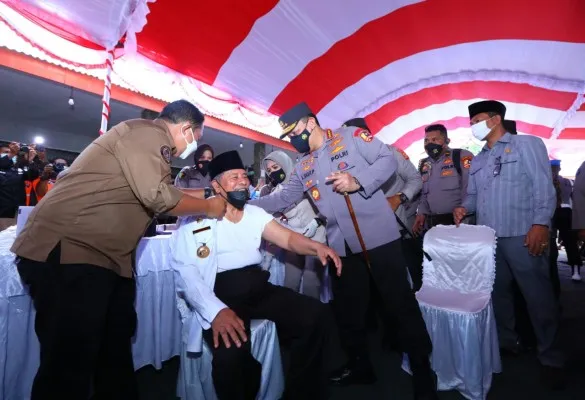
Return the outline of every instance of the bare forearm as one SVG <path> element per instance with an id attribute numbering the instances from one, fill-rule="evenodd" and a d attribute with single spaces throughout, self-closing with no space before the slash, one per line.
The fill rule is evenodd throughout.
<path id="1" fill-rule="evenodd" d="M 207 201 L 202 198 L 198 198 L 189 194 L 184 194 L 180 200 L 175 207 L 166 213 L 168 215 L 175 216 L 196 215 L 200 214 L 202 215 L 208 213 L 208 205 Z"/>
<path id="2" fill-rule="evenodd" d="M 321 244 L 306 237 L 302 235 L 297 233 L 291 232 L 288 242 L 287 249 L 288 250 L 301 255 L 309 255 L 313 256 L 317 255 L 317 249 Z"/>

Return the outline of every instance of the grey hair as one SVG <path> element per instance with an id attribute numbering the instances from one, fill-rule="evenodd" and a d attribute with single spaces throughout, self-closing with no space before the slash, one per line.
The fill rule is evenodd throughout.
<path id="1" fill-rule="evenodd" d="M 215 176 L 215 178 L 213 180 L 217 182 L 218 184 L 219 182 L 222 178 L 224 176 L 225 172 L 223 172 Z"/>

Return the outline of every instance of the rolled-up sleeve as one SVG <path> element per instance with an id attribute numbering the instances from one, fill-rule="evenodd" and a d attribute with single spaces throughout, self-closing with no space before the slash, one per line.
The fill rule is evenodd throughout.
<path id="1" fill-rule="evenodd" d="M 533 191 L 534 207 L 532 224 L 550 226 L 556 205 L 556 194 L 552 180 L 552 174 L 548 154 L 544 143 L 540 138 L 534 137 L 525 137 L 526 145 L 522 149 L 520 155 L 524 161 L 526 166 L 525 172 L 531 180 Z"/>
<path id="2" fill-rule="evenodd" d="M 156 214 L 164 213 L 174 208 L 184 194 L 171 184 L 171 166 L 163 156 L 163 146 L 169 147 L 164 132 L 160 132 L 155 129 L 148 129 L 137 129 L 126 134 L 124 138 L 118 141 L 114 149 L 115 155 L 119 162 L 124 175 L 133 193 L 146 208 Z"/>
<path id="3" fill-rule="evenodd" d="M 204 320 L 208 325 L 204 324 L 203 329 L 208 329 L 218 313 L 227 306 L 217 298 L 212 289 L 206 284 L 193 261 L 197 251 L 193 239 L 193 235 L 190 224 L 184 224 L 173 235 L 171 248 L 172 250 L 172 257 L 171 266 L 174 272 L 176 291 L 178 296 L 186 301 Z"/>
<path id="4" fill-rule="evenodd" d="M 370 141 L 366 141 L 361 135 L 354 135 L 352 136 L 359 153 L 368 162 L 369 166 L 355 175 L 364 189 L 362 196 L 368 198 L 372 196 L 397 170 L 397 161 L 392 152 L 388 148 L 386 144 L 375 138 Z"/>

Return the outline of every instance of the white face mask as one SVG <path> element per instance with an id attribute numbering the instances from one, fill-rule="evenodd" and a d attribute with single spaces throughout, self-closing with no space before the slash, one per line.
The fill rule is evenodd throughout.
<path id="1" fill-rule="evenodd" d="M 472 133 L 475 138 L 481 141 L 482 141 L 486 138 L 493 128 L 489 128 L 487 125 L 487 121 L 492 118 L 488 118 L 488 119 L 477 123 L 471 126 Z"/>
<path id="2" fill-rule="evenodd" d="M 191 144 L 187 141 L 187 137 L 183 135 L 183 137 L 187 145 L 185 149 L 179 156 L 181 159 L 185 159 L 191 155 L 197 148 L 197 141 L 195 140 L 193 128 L 190 128 L 192 140 Z"/>

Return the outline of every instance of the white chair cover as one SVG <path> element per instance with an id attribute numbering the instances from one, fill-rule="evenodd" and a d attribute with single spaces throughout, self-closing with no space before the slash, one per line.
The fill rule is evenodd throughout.
<path id="1" fill-rule="evenodd" d="M 496 242 L 495 231 L 485 226 L 462 225 L 458 227 L 441 225 L 433 228 L 426 233 L 424 240 L 424 249 L 432 261 L 425 258 L 423 265 L 423 284 L 416 296 L 433 343 L 431 362 L 438 378 L 439 390 L 457 390 L 465 397 L 472 400 L 485 400 L 491 386 L 492 374 L 502 372 L 496 326 L 491 299 L 491 294 L 495 277 L 495 258 Z M 403 367 L 408 370 L 407 359 Z"/>
<path id="2" fill-rule="evenodd" d="M 284 389 L 284 379 L 279 344 L 275 325 L 272 321 L 264 320 L 251 320 L 251 338 L 252 354 L 262 365 L 261 388 L 257 400 L 273 400 L 281 398 Z M 212 378 L 212 353 L 204 341 L 202 354 L 187 353 L 183 348 L 181 355 L 180 368 L 177 387 L 177 396 L 184 400 L 217 400 Z M 189 325 L 184 325 L 184 329 Z"/>

